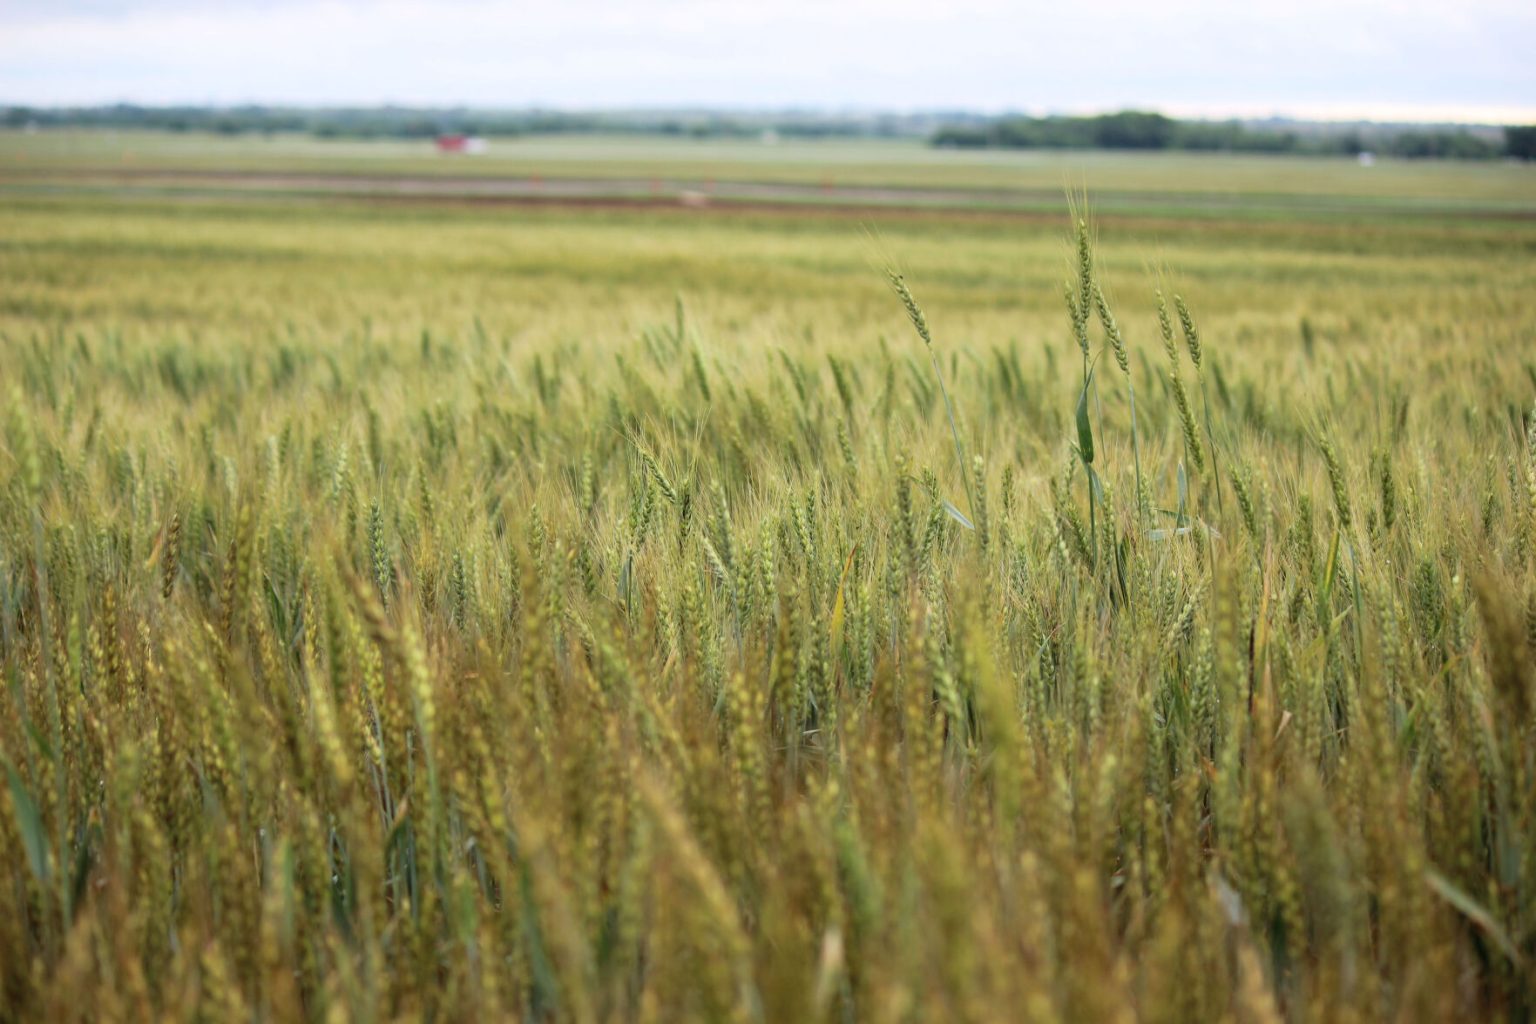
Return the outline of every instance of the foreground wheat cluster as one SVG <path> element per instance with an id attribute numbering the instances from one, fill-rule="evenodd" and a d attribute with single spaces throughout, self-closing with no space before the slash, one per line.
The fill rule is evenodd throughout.
<path id="1" fill-rule="evenodd" d="M 1292 353 L 1249 356 L 1205 338 L 1184 298 L 1136 287 L 1162 337 L 1128 338 L 1106 299 L 1086 226 L 1078 229 L 1062 329 L 1042 362 L 1004 346 L 960 355 L 898 274 L 891 309 L 918 329 L 877 350 L 812 360 L 777 352 L 735 364 L 679 314 L 602 359 L 517 350 L 483 332 L 389 344 L 361 333 L 329 351 L 286 339 L 235 349 L 62 331 L 4 342 L 8 395 L 0 473 L 0 746 L 6 780 L 0 800 L 0 1018 L 67 1020 L 1269 1020 L 1519 1018 L 1531 1012 L 1536 945 L 1536 381 L 1506 347 L 1324 348 L 1304 324 Z"/>

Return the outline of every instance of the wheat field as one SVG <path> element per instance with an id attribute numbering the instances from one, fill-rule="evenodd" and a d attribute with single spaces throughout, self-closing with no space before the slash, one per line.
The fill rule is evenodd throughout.
<path id="1" fill-rule="evenodd" d="M 0 768 L 0 1018 L 11 1020 L 1145 1021 L 1528 1020 L 1536 1000 L 1536 221 L 1424 193 L 1386 212 L 1369 201 L 1184 217 L 1126 191 L 1019 216 L 536 207 L 39 190 L 13 183 L 0 192 Z M 1501 188 L 1489 202 L 1531 202 L 1530 178 Z"/>

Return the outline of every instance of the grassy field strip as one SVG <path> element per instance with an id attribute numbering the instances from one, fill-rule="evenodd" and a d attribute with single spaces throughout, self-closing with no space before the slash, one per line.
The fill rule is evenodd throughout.
<path id="1" fill-rule="evenodd" d="M 603 200 L 705 207 L 711 204 L 950 210 L 990 210 L 1002 213 L 1055 211 L 1061 203 L 1061 192 L 1041 191 L 833 186 L 735 180 L 507 177 L 415 177 L 387 174 L 318 175 L 299 172 L 273 173 L 136 169 L 132 171 L 81 171 L 49 174 L 0 172 L 0 190 L 25 193 L 108 193 L 152 196 L 237 194 L 395 198 L 406 200 L 522 201 Z M 1104 213 L 1167 216 L 1320 219 L 1331 216 L 1374 218 L 1536 218 L 1536 201 L 1382 197 L 1371 200 L 1348 196 L 1262 194 L 1232 195 L 1162 192 L 1108 192 L 1095 195 L 1095 207 Z"/>
<path id="2" fill-rule="evenodd" d="M 1536 176 L 1529 167 L 1496 162 L 1383 161 L 1368 169 L 1343 159 L 1275 158 L 1221 154 L 1074 153 L 934 150 L 915 141 L 785 142 L 771 147 L 753 142 L 701 142 L 615 137 L 535 137 L 493 141 L 488 155 L 468 159 L 436 156 L 427 142 L 343 142 L 294 137 L 263 139 L 133 133 L 105 134 L 0 132 L 0 173 L 153 169 L 324 174 L 387 174 L 414 177 L 502 177 L 672 179 L 790 183 L 806 186 L 971 189 L 1042 192 L 1058 196 L 1068 189 L 1090 183 L 1097 192 L 1172 192 L 1211 195 L 1296 195 L 1353 196 L 1368 200 L 1388 197 L 1536 203 Z"/>

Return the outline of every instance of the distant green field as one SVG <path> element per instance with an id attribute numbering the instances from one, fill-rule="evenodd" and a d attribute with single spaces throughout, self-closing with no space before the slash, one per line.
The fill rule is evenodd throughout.
<path id="1" fill-rule="evenodd" d="M 1105 208 L 1169 210 L 1367 212 L 1536 214 L 1536 182 L 1529 167 L 1496 162 L 1382 161 L 1370 168 L 1342 159 L 1210 154 L 1128 154 L 936 150 L 916 141 L 690 141 L 635 137 L 567 136 L 494 139 L 487 154 L 471 157 L 438 155 L 430 141 L 330 141 L 301 136 L 234 138 L 148 133 L 0 133 L 0 187 L 53 182 L 57 185 L 135 179 L 153 181 L 155 174 L 278 174 L 442 179 L 516 177 L 628 180 L 644 186 L 654 180 L 689 183 L 763 182 L 823 189 L 886 188 L 971 192 L 951 202 L 1055 207 L 1066 189 L 1088 186 Z"/>
<path id="2" fill-rule="evenodd" d="M 637 322 L 681 294 L 723 322 L 793 333 L 812 323 L 872 340 L 889 327 L 876 263 L 893 258 L 910 269 L 943 319 L 979 338 L 1030 336 L 1052 323 L 1059 310 L 1066 191 L 1083 186 L 1114 243 L 1105 256 L 1128 285 L 1162 267 L 1203 288 L 1207 315 L 1231 319 L 1232 330 L 1292 338 L 1303 309 L 1317 322 L 1347 324 L 1365 308 L 1423 325 L 1454 322 L 1491 291 L 1512 316 L 1529 307 L 1536 242 L 1536 170 L 1514 165 L 1387 162 L 1368 169 L 1347 161 L 1257 157 L 943 152 L 904 142 L 704 142 L 574 137 L 497 140 L 484 158 L 440 158 L 424 143 L 194 137 L 150 134 L 0 133 L 0 324 L 14 329 L 65 320 L 153 326 L 262 324 L 273 318 L 338 328 L 365 314 L 381 325 L 502 321 L 539 336 Z M 841 203 L 826 212 L 800 195 L 747 208 L 684 209 L 669 199 L 612 207 L 487 202 L 452 190 L 424 195 L 359 194 L 357 180 L 539 174 L 553 181 L 568 170 L 587 182 L 655 173 L 679 180 L 839 181 L 959 194 L 949 206 Z M 975 208 L 965 200 L 1002 185 L 1028 206 Z M 277 180 L 245 181 L 245 174 L 337 175 L 330 190 Z M 123 167 L 149 172 L 218 173 L 229 177 L 114 180 Z"/>

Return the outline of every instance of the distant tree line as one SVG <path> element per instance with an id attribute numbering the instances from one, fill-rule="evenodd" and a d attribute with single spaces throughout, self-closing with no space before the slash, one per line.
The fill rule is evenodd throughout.
<path id="1" fill-rule="evenodd" d="M 1527 161 L 1536 160 L 1536 125 L 1531 126 L 1507 127 L 1505 131 L 1506 149 L 1509 156 L 1514 157 Z"/>
<path id="2" fill-rule="evenodd" d="M 429 138 L 446 133 L 504 136 L 569 133 L 625 133 L 704 138 L 756 137 L 770 131 L 782 137 L 926 137 L 939 121 L 932 115 L 882 115 L 840 116 L 815 113 L 773 112 L 730 114 L 706 111 L 641 111 L 581 112 L 398 107 L 305 109 L 259 106 L 221 107 L 156 107 L 122 104 L 113 106 L 68 108 L 0 107 L 0 123 L 13 128 L 22 126 L 131 129 L 229 134 L 305 133 L 324 138 Z"/>
<path id="3" fill-rule="evenodd" d="M 957 148 L 1081 149 L 1213 151 L 1331 155 L 1353 155 L 1367 151 L 1389 156 L 1412 158 L 1491 159 L 1507 156 L 1528 160 L 1536 157 L 1536 127 L 1506 127 L 1502 137 L 1463 129 L 1413 128 L 1373 125 L 1366 129 L 1324 130 L 1314 125 L 1292 127 L 1254 127 L 1237 121 L 1217 122 L 1177 120 L 1154 112 L 1124 111 L 1100 116 L 999 117 L 985 122 L 943 126 L 930 137 L 935 146 Z"/>

